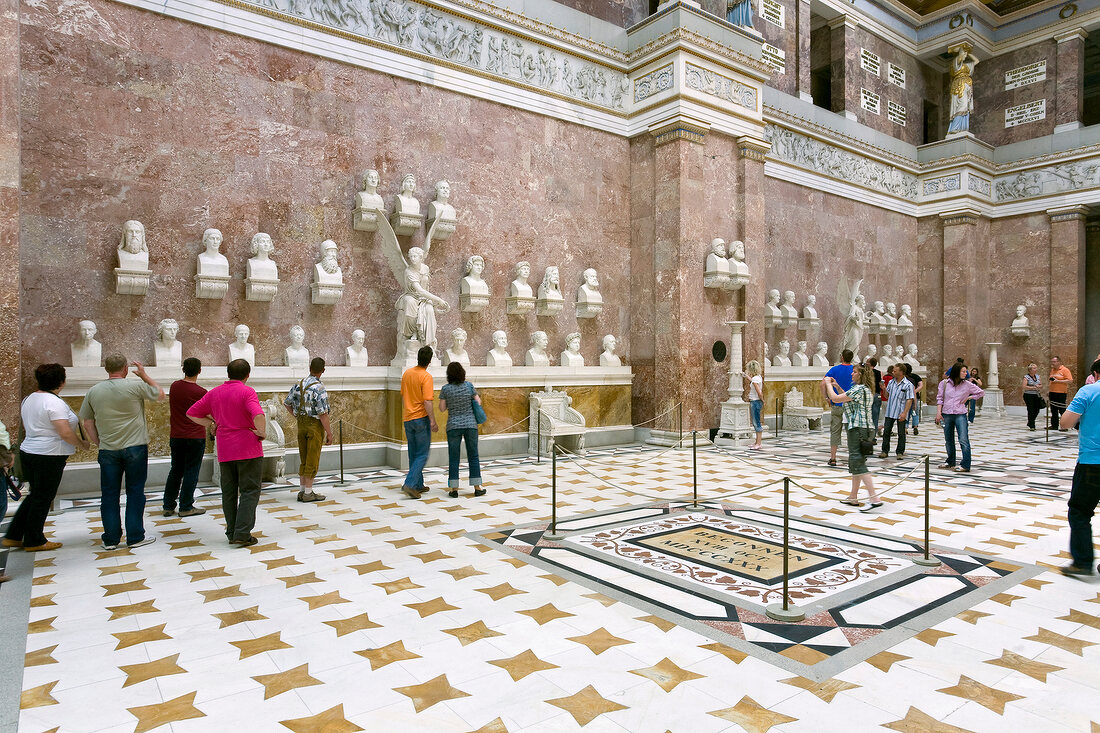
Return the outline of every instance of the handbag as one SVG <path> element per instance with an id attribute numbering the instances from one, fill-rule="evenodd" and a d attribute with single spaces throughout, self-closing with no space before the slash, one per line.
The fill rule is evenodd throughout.
<path id="1" fill-rule="evenodd" d="M 860 439 L 859 445 L 860 453 L 865 456 L 873 455 L 874 450 L 874 441 L 870 439 Z"/>
<path id="2" fill-rule="evenodd" d="M 487 416 L 482 406 L 479 402 L 475 401 L 472 394 L 471 399 L 471 407 L 475 420 L 478 425 L 484 424 L 487 420 Z"/>

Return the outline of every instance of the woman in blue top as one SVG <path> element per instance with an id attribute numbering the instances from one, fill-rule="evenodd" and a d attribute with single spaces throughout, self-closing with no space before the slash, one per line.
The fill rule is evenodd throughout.
<path id="1" fill-rule="evenodd" d="M 440 391 L 440 410 L 448 413 L 446 429 L 448 445 L 449 463 L 448 485 L 450 498 L 458 498 L 460 452 L 463 438 L 465 439 L 470 478 L 470 484 L 475 488 L 474 496 L 483 496 L 486 492 L 480 486 L 482 482 L 478 450 L 478 425 L 473 412 L 473 402 L 482 403 L 472 384 L 466 381 L 464 368 L 460 362 L 453 361 L 448 364 L 446 372 L 448 383 Z"/>

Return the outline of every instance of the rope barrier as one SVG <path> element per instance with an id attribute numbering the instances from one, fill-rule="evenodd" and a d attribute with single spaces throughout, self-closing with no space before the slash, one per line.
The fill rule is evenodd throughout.
<path id="1" fill-rule="evenodd" d="M 664 412 L 648 420 L 635 424 L 630 426 L 636 428 L 641 427 L 649 423 L 654 422 L 682 406 L 682 402 L 675 405 Z"/>

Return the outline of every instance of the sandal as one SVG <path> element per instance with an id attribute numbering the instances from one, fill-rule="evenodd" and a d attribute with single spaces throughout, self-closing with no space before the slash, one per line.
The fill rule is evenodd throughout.
<path id="1" fill-rule="evenodd" d="M 858 501 L 853 501 L 845 499 L 840 499 L 840 503 L 850 506 L 857 507 L 861 507 L 862 503 Z"/>
<path id="2" fill-rule="evenodd" d="M 451 498 L 456 498 L 456 500 L 459 496 L 459 493 L 457 489 L 453 490 L 450 490 L 447 495 Z"/>
<path id="3" fill-rule="evenodd" d="M 835 467 L 836 465 L 837 467 L 837 463 L 836 459 L 829 459 L 827 465 Z"/>
<path id="4" fill-rule="evenodd" d="M 868 512 L 873 509 L 883 506 L 885 502 L 879 501 L 873 502 L 866 506 L 860 509 L 861 512 Z"/>

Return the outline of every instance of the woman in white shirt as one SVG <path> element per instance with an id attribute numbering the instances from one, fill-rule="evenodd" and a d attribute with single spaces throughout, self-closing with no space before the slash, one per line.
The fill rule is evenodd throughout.
<path id="1" fill-rule="evenodd" d="M 763 395 L 763 379 L 760 364 L 756 359 L 746 363 L 746 371 L 741 374 L 743 378 L 749 380 L 749 392 L 750 414 L 755 434 L 755 443 L 749 446 L 749 450 L 759 450 L 762 446 L 762 439 L 763 427 L 762 423 Z"/>
<path id="2" fill-rule="evenodd" d="M 26 551 L 54 550 L 61 547 L 61 543 L 46 540 L 43 530 L 45 521 L 60 483 L 66 461 L 78 448 L 86 449 L 91 445 L 78 435 L 78 417 L 58 395 L 65 383 L 65 369 L 59 364 L 42 364 L 34 372 L 39 389 L 24 400 L 21 407 L 21 417 L 26 436 L 19 447 L 23 477 L 29 485 L 29 493 L 17 510 L 2 542 L 4 547 L 22 548 Z"/>

